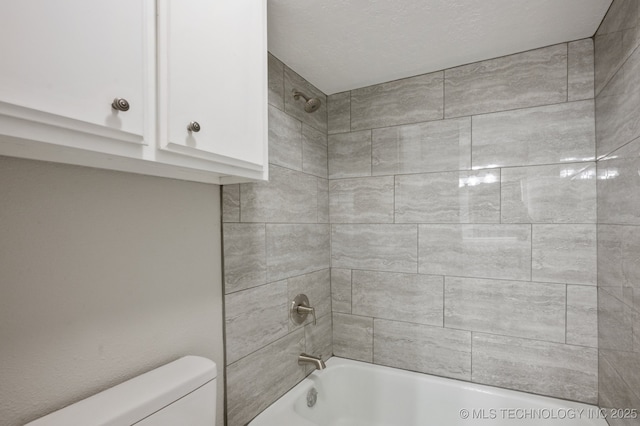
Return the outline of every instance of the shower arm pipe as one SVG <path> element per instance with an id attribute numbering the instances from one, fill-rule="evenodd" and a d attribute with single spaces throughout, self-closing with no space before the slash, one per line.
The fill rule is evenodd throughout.
<path id="1" fill-rule="evenodd" d="M 306 101 L 308 102 L 311 98 L 307 96 L 303 93 L 294 89 L 293 92 L 294 99 L 297 100 L 301 97 Z"/>

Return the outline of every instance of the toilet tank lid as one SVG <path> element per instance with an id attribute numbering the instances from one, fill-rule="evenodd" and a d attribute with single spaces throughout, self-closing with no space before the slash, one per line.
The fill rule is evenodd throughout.
<path id="1" fill-rule="evenodd" d="M 75 424 L 82 425 L 103 425 L 107 426 L 130 425 L 161 409 L 216 378 L 217 372 L 215 363 L 209 359 L 197 356 L 187 356 L 162 366 L 73 404 L 30 423 L 24 426 L 66 426 Z"/>

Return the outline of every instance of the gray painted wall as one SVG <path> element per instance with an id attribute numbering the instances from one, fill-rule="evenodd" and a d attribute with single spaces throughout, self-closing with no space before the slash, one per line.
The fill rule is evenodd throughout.
<path id="1" fill-rule="evenodd" d="M 631 409 L 640 407 L 640 176 L 640 83 L 640 2 L 632 0 L 615 0 L 595 36 L 596 126 L 597 130 L 598 176 L 598 299 L 599 339 L 599 404 L 606 408 Z M 610 425 L 639 425 L 640 419 L 611 419 Z"/>
<path id="2" fill-rule="evenodd" d="M 59 164 L 0 157 L 0 420 L 4 426 L 20 425 L 185 355 L 200 355 L 214 360 L 218 367 L 218 424 L 222 424 L 224 381 L 220 214 L 219 186 L 209 185 Z"/>
<path id="3" fill-rule="evenodd" d="M 334 355 L 400 368 L 586 402 L 597 403 L 596 178 L 595 156 L 593 42 L 586 39 L 332 95 L 328 99 L 328 164 L 331 235 L 333 345 Z"/>
<path id="4" fill-rule="evenodd" d="M 266 182 L 223 186 L 223 218 L 227 384 L 227 417 L 229 426 L 244 425 L 311 372 L 310 368 L 297 366 L 297 356 L 304 351 L 328 359 L 332 354 L 332 338 L 330 283 L 330 228 L 328 223 L 327 124 L 326 96 L 270 54 L 269 59 L 269 143 L 270 181 Z M 299 293 L 306 293 L 319 318 L 317 325 L 297 325 L 290 321 L 288 314 L 289 302 Z M 304 113 L 303 100 L 295 101 L 292 95 L 293 88 L 321 99 L 322 107 L 312 114 Z"/>

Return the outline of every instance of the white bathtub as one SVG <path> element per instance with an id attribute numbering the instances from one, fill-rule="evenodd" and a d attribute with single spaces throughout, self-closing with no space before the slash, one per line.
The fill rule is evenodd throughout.
<path id="1" fill-rule="evenodd" d="M 486 426 L 521 425 L 607 426 L 602 413 L 595 406 L 448 379 L 333 357 L 327 363 L 327 369 L 314 372 L 249 423 L 250 426 L 419 426 L 463 426 L 482 425 Z M 313 388 L 317 389 L 317 403 L 312 407 L 307 407 L 307 394 Z"/>

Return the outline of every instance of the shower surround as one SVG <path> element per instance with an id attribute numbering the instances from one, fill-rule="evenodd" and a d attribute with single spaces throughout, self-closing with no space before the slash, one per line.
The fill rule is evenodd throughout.
<path id="1" fill-rule="evenodd" d="M 223 195 L 227 372 L 227 413 L 229 426 L 243 425 L 301 380 L 309 371 L 295 363 L 300 352 L 344 357 L 448 377 L 591 403 L 597 402 L 596 172 L 595 155 L 593 41 L 586 39 L 336 94 L 327 97 L 271 55 L 270 60 L 270 182 L 224 186 Z M 287 318 L 288 301 L 299 292 L 305 292 L 319 312 L 318 326 L 295 327 Z M 293 88 L 322 100 L 322 107 L 311 115 L 304 112 L 304 102 L 292 99 Z"/>
<path id="2" fill-rule="evenodd" d="M 415 371 L 591 403 L 597 402 L 596 184 L 592 39 L 585 39 L 333 95 L 328 98 L 328 129 L 333 325 L 334 355 Z"/>
<path id="3" fill-rule="evenodd" d="M 640 409 L 640 149 L 640 6 L 638 0 L 615 0 L 595 36 L 596 127 L 597 131 L 598 178 L 598 248 L 599 390 L 599 406 L 620 409 Z M 640 419 L 609 419 L 610 426 L 640 425 Z"/>

